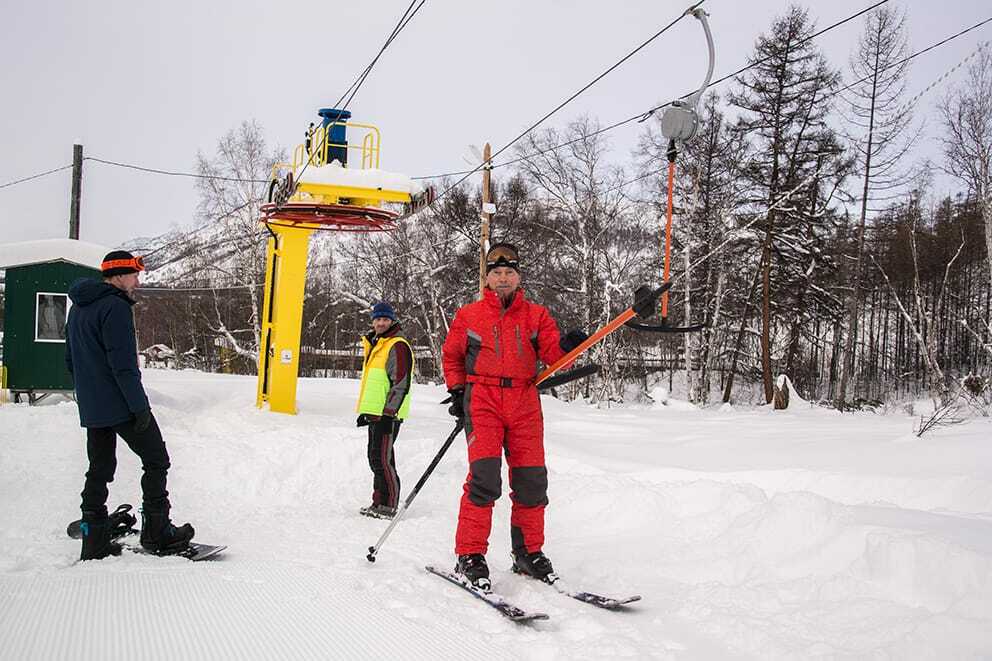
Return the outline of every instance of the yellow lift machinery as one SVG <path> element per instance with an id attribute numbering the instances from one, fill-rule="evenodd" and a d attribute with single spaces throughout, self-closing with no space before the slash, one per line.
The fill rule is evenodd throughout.
<path id="1" fill-rule="evenodd" d="M 301 331 L 310 233 L 316 230 L 359 232 L 386 231 L 396 228 L 396 222 L 431 201 L 432 191 L 419 192 L 419 186 L 407 176 L 380 170 L 380 131 L 373 125 L 350 122 L 350 111 L 330 109 L 320 109 L 321 125 L 311 124 L 305 141 L 294 149 L 292 162 L 276 164 L 273 169 L 267 204 L 261 206 L 261 220 L 271 233 L 267 246 L 266 271 L 256 405 L 261 408 L 267 404 L 270 411 L 295 414 Z M 360 167 L 348 168 L 349 152 L 360 152 Z M 348 144 L 349 131 L 362 137 L 356 144 Z"/>

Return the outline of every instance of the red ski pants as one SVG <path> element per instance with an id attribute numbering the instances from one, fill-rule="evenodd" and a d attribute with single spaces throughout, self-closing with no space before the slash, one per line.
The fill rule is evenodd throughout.
<path id="1" fill-rule="evenodd" d="M 515 553 L 540 551 L 544 542 L 544 510 L 547 503 L 547 470 L 545 466 L 543 442 L 543 418 L 538 391 L 533 385 L 525 387 L 503 387 L 469 382 L 465 391 L 466 431 L 469 471 L 463 488 L 455 544 L 456 555 L 487 552 L 494 503 L 501 496 L 501 453 L 505 452 L 509 469 L 510 497 L 512 501 L 511 522 L 511 543 Z"/>

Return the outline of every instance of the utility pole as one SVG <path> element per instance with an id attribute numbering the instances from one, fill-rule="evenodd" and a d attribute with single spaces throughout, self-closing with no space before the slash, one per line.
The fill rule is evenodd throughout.
<path id="1" fill-rule="evenodd" d="M 70 213 L 69 226 L 69 238 L 79 240 L 80 211 L 81 185 L 83 157 L 83 146 L 79 144 L 73 144 L 73 160 Z"/>
<path id="2" fill-rule="evenodd" d="M 491 176 L 491 145 L 487 142 L 484 147 L 483 156 L 483 172 L 481 225 L 480 238 L 479 296 L 481 301 L 484 293 L 486 274 L 486 257 L 489 241 L 489 228 L 491 216 L 495 210 L 491 200 L 490 182 Z"/>

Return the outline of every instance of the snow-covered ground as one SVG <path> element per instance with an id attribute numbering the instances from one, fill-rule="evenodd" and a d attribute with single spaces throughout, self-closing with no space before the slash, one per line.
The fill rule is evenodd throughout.
<path id="1" fill-rule="evenodd" d="M 644 599 L 626 612 L 608 612 L 579 603 L 509 572 L 508 497 L 497 504 L 489 557 L 496 589 L 528 609 L 547 612 L 551 620 L 524 626 L 509 622 L 477 600 L 422 570 L 425 564 L 451 565 L 457 503 L 466 468 L 463 440 L 456 442 L 372 565 L 364 557 L 387 523 L 358 516 L 372 489 L 363 429 L 354 428 L 355 381 L 302 379 L 299 392 L 300 414 L 294 418 L 255 410 L 253 378 L 148 369 L 144 380 L 173 458 L 170 484 L 175 520 L 193 522 L 201 542 L 229 544 L 223 558 L 201 563 L 134 555 L 78 564 L 79 543 L 64 536 L 65 524 L 76 517 L 86 451 L 74 404 L 0 406 L 0 659 L 490 658 L 494 659 L 963 658 L 992 657 L 992 424 L 987 419 L 914 437 L 910 417 L 836 413 L 807 407 L 789 411 L 714 409 L 701 412 L 684 406 L 602 409 L 544 398 L 550 486 L 546 551 L 560 574 L 581 588 L 618 596 L 641 594 Z M 410 490 L 452 427 L 437 387 L 417 386 L 412 415 L 396 443 L 403 488 Z M 110 505 L 140 501 L 138 462 L 122 444 Z"/>

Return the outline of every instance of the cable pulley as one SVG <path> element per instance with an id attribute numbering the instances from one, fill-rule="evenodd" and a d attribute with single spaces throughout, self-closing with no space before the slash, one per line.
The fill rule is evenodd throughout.
<path id="1" fill-rule="evenodd" d="M 661 119 L 661 132 L 669 143 L 666 152 L 668 163 L 667 209 L 665 231 L 663 280 L 664 284 L 670 282 L 670 273 L 673 211 L 673 196 L 676 162 L 680 144 L 694 137 L 699 127 L 698 105 L 703 94 L 708 87 L 712 78 L 715 62 L 715 49 L 706 11 L 697 7 L 687 10 L 686 14 L 694 16 L 702 24 L 708 47 L 708 67 L 703 83 L 697 90 L 684 99 L 674 101 L 665 111 Z M 635 330 L 665 333 L 684 333 L 700 331 L 706 324 L 696 324 L 680 327 L 675 327 L 668 324 L 668 291 L 661 297 L 661 324 L 653 325 L 631 321 L 626 324 Z"/>

